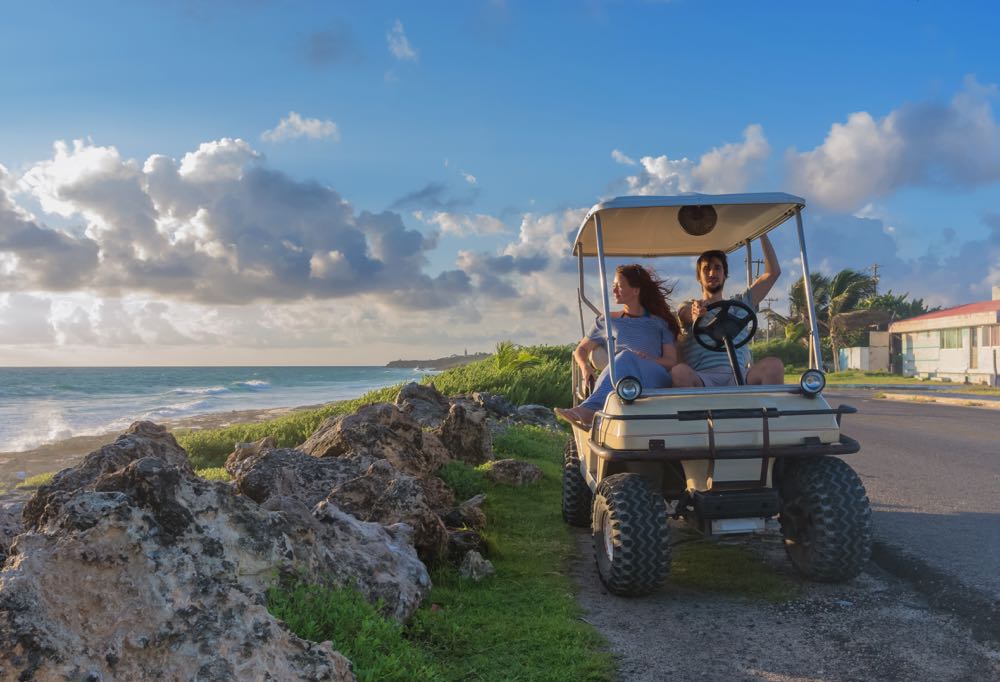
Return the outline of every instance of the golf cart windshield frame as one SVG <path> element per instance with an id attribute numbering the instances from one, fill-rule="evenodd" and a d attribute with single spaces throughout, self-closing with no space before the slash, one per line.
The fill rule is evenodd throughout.
<path id="1" fill-rule="evenodd" d="M 573 250 L 578 260 L 579 278 L 578 299 L 581 329 L 586 333 L 583 311 L 584 305 L 596 314 L 610 320 L 610 304 L 605 261 L 607 255 L 628 257 L 689 256 L 714 248 L 730 253 L 742 246 L 746 249 L 748 286 L 752 283 L 751 270 L 752 257 L 751 242 L 795 216 L 811 341 L 810 368 L 822 369 L 822 358 L 801 211 L 806 206 L 802 198 L 779 193 L 733 195 L 690 195 L 666 197 L 620 197 L 595 205 L 588 213 L 578 231 Z M 737 234 L 738 238 L 714 244 L 704 244 L 704 248 L 694 251 L 691 244 L 696 243 L 684 234 L 688 243 L 673 249 L 670 245 L 668 230 L 681 230 L 675 217 L 682 206 L 709 206 L 719 211 L 725 211 L 733 207 L 728 224 L 722 223 L 730 235 Z M 611 229 L 653 236 L 660 242 L 653 248 L 643 251 L 643 244 L 631 249 L 618 233 L 612 235 L 616 246 L 608 253 L 605 247 L 604 215 L 612 216 Z M 601 295 L 601 309 L 586 297 L 584 285 L 584 257 L 597 257 Z M 618 379 L 614 365 L 615 347 L 611 324 L 606 324 L 604 328 L 609 360 L 608 368 L 613 386 L 617 386 Z M 643 395 L 675 395 L 676 389 L 643 389 Z M 765 222 L 761 225 L 739 222 L 747 216 L 760 215 Z M 786 392 L 798 392 L 799 386 L 774 386 L 764 390 Z M 668 215 L 673 222 L 661 226 L 650 219 L 666 220 Z M 589 242 L 593 232 L 593 245 Z"/>

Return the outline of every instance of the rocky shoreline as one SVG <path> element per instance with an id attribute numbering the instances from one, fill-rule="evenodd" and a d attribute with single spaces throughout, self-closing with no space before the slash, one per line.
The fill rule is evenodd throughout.
<path id="1" fill-rule="evenodd" d="M 485 524 L 481 496 L 459 501 L 435 473 L 449 461 L 488 465 L 486 476 L 495 482 L 523 486 L 542 475 L 534 463 L 493 459 L 492 433 L 516 422 L 556 427 L 550 411 L 539 406 L 514 406 L 500 397 L 483 394 L 446 398 L 432 387 L 410 384 L 402 389 L 394 402 L 369 405 L 352 414 L 328 418 L 298 448 L 276 448 L 271 439 L 237 445 L 225 464 L 233 482 L 208 481 L 194 474 L 186 453 L 164 426 L 142 421 L 60 473 L 28 497 L 0 503 L 0 679 L 148 679 L 168 671 L 176 679 L 271 679 L 354 680 L 350 662 L 328 643 L 302 641 L 265 609 L 267 590 L 297 582 L 354 589 L 393 618 L 405 623 L 420 605 L 431 587 L 427 563 L 445 561 L 460 565 L 460 574 L 470 580 L 485 579 L 492 570 L 479 529 Z"/>
<path id="2" fill-rule="evenodd" d="M 113 440 L 118 432 L 106 432 L 96 435 L 81 435 L 41 445 L 30 450 L 14 452 L 0 452 L 0 493 L 6 488 L 11 488 L 25 478 L 56 471 L 75 465 L 88 453 Z M 316 409 L 322 405 L 266 408 L 210 413 L 159 423 L 171 431 L 185 429 L 196 430 L 222 428 L 236 424 L 266 421 L 297 411 Z"/>

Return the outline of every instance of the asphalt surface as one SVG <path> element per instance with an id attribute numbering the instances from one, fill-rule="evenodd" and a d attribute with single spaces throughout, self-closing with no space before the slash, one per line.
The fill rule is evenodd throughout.
<path id="1" fill-rule="evenodd" d="M 979 602 L 969 608 L 991 609 L 994 619 L 1000 599 L 1000 418 L 995 410 L 928 403 L 901 402 L 873 399 L 873 391 L 832 389 L 825 393 L 831 405 L 846 403 L 859 408 L 859 414 L 845 417 L 841 431 L 861 442 L 861 453 L 844 457 L 862 477 L 872 505 L 876 546 L 875 559 L 885 568 L 917 582 L 924 581 L 928 590 L 950 592 L 953 600 Z"/>

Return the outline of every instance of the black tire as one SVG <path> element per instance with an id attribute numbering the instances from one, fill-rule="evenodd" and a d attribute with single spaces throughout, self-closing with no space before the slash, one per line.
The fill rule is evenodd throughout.
<path id="1" fill-rule="evenodd" d="M 562 477 L 562 514 L 564 522 L 571 526 L 583 528 L 589 527 L 591 519 L 591 511 L 593 495 L 580 470 L 580 463 L 574 438 L 570 436 L 564 449 L 564 467 Z"/>
<path id="2" fill-rule="evenodd" d="M 818 457 L 791 462 L 783 472 L 780 484 L 782 506 L 779 518 L 787 554 L 797 570 L 810 579 L 825 582 L 842 582 L 856 577 L 870 559 L 872 539 L 871 510 L 864 486 L 860 478 L 846 462 L 833 457 Z"/>
<path id="3" fill-rule="evenodd" d="M 623 596 L 640 596 L 656 591 L 663 583 L 669 573 L 670 563 L 670 547 L 666 505 L 662 496 L 651 489 L 640 474 L 625 473 L 609 476 L 599 484 L 594 500 L 592 522 L 592 532 L 598 572 L 603 583 L 612 594 Z"/>

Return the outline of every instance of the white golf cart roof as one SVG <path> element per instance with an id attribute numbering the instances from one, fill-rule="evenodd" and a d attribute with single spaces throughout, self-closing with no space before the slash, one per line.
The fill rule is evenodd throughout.
<path id="1" fill-rule="evenodd" d="M 720 195 L 690 194 L 675 196 L 623 196 L 599 203 L 590 209 L 577 234 L 573 248 L 574 255 L 598 256 L 596 223 L 600 220 L 604 255 L 610 257 L 696 256 L 707 250 L 719 250 L 728 253 L 780 225 L 805 206 L 805 199 L 784 193 L 752 193 Z M 683 226 L 679 215 L 685 206 L 686 215 L 694 216 L 695 224 L 688 218 Z"/>

